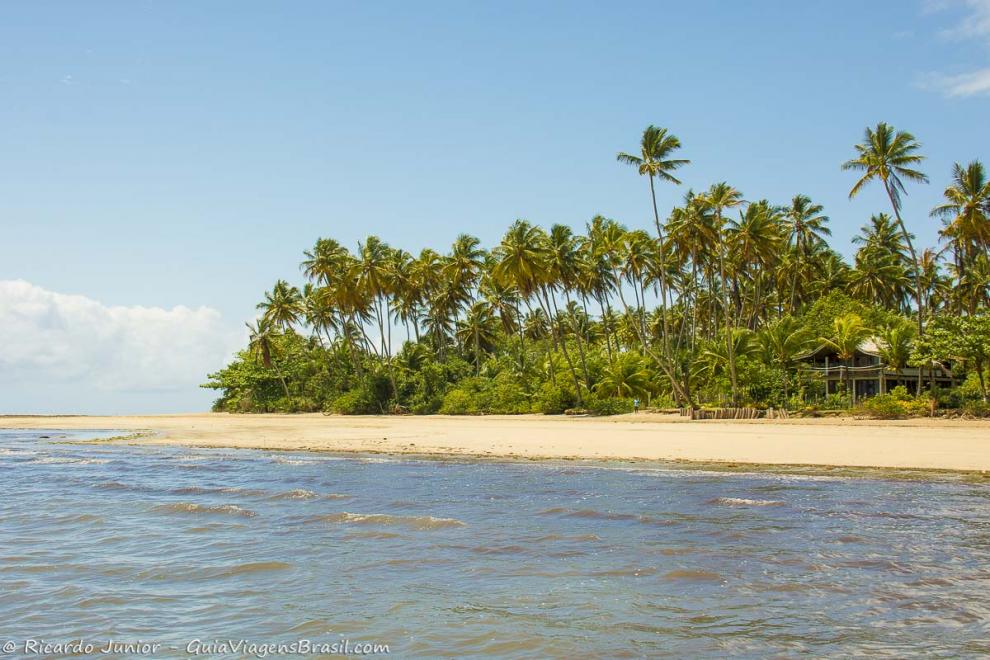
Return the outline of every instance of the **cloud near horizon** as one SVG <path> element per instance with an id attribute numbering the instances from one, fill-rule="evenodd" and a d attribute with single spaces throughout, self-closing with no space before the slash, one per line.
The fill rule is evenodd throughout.
<path id="1" fill-rule="evenodd" d="M 0 369 L 8 382 L 66 383 L 107 392 L 168 392 L 194 388 L 206 380 L 206 373 L 222 366 L 243 338 L 224 324 L 220 313 L 213 308 L 176 306 L 170 309 L 138 306 L 108 306 L 84 296 L 56 293 L 22 280 L 0 280 Z"/>

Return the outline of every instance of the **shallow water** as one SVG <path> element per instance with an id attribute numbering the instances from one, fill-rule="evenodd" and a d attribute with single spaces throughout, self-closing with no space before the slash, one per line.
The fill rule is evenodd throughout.
<path id="1" fill-rule="evenodd" d="M 705 472 L 659 468 L 488 462 L 444 462 L 253 451 L 67 444 L 41 435 L 79 437 L 65 432 L 0 432 L 0 639 L 156 640 L 167 644 L 161 655 L 178 656 L 189 640 L 316 641 L 354 640 L 388 644 L 394 657 L 486 654 L 523 657 L 813 654 L 980 655 L 990 650 L 990 486 L 951 481 L 915 481 Z"/>

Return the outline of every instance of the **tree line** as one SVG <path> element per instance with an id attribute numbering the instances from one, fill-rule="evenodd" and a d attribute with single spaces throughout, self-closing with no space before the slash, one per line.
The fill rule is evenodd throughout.
<path id="1" fill-rule="evenodd" d="M 561 412 L 573 408 L 605 413 L 629 410 L 633 398 L 659 406 L 705 405 L 846 406 L 847 395 L 826 396 L 820 379 L 800 368 L 800 356 L 823 343 L 848 360 L 862 340 L 874 337 L 884 363 L 895 369 L 920 365 L 914 395 L 923 394 L 923 368 L 940 365 L 970 379 L 956 392 L 927 392 L 947 406 L 986 400 L 986 371 L 990 349 L 990 183 L 980 160 L 954 165 L 942 202 L 930 212 L 941 225 L 938 244 L 919 250 L 901 212 L 908 185 L 928 183 L 919 142 L 909 133 L 881 123 L 868 129 L 842 168 L 855 173 L 850 198 L 871 184 L 882 186 L 890 207 L 869 217 L 854 240 L 857 248 L 851 265 L 829 245 L 829 219 L 821 205 L 799 193 L 785 204 L 749 199 L 729 183 L 719 182 L 702 191 L 691 191 L 664 217 L 656 201 L 659 184 L 681 184 L 676 172 L 691 162 L 679 156 L 681 141 L 663 127 L 647 126 L 636 151 L 617 153 L 618 162 L 635 170 L 648 185 L 653 221 L 651 229 L 632 228 L 600 215 L 590 219 L 579 234 L 561 223 L 547 228 L 516 219 L 496 246 L 486 250 L 476 236 L 460 235 L 445 254 L 427 248 L 414 255 L 371 235 L 352 251 L 332 238 L 321 238 L 304 254 L 302 288 L 280 279 L 264 296 L 245 351 L 204 385 L 222 391 L 214 408 L 228 411 L 323 410 L 347 413 L 415 412 L 420 413 Z"/>

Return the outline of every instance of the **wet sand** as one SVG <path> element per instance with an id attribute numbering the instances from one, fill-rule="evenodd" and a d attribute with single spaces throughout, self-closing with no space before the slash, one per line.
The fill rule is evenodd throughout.
<path id="1" fill-rule="evenodd" d="M 282 450 L 465 456 L 496 458 L 689 461 L 711 463 L 978 471 L 990 470 L 990 421 L 925 419 L 890 421 L 831 419 L 720 421 L 690 421 L 675 415 L 642 414 L 600 418 L 575 418 L 528 415 L 472 417 L 408 416 L 242 415 L 205 413 L 197 414 L 138 416 L 0 416 L 0 428 L 113 429 L 125 433 L 146 432 L 142 437 L 118 440 L 133 443 Z"/>

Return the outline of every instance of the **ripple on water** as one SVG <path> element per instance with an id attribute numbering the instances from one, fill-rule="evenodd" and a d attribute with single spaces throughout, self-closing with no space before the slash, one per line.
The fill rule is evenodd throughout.
<path id="1" fill-rule="evenodd" d="M 152 508 L 153 511 L 169 513 L 227 515 L 246 517 L 255 517 L 257 514 L 253 511 L 233 504 L 213 505 L 204 505 L 195 503 L 182 502 L 158 505 Z"/>
<path id="2" fill-rule="evenodd" d="M 464 522 L 453 518 L 441 518 L 430 516 L 405 516 L 386 514 L 365 514 L 346 512 L 315 516 L 305 519 L 305 523 L 330 523 L 387 526 L 401 526 L 419 530 L 431 530 L 466 526 Z"/>
<path id="3" fill-rule="evenodd" d="M 785 502 L 778 500 L 768 500 L 730 497 L 719 497 L 706 501 L 707 504 L 726 506 L 753 506 L 757 507 L 778 506 L 784 506 Z"/>

